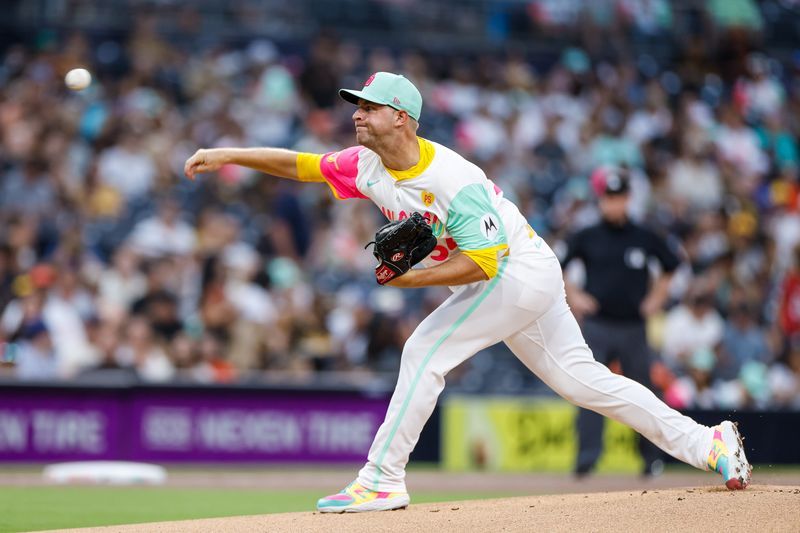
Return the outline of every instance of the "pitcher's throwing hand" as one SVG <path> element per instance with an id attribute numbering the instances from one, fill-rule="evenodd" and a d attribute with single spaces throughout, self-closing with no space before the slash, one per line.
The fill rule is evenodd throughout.
<path id="1" fill-rule="evenodd" d="M 212 172 L 218 170 L 226 163 L 223 152 L 219 150 L 209 149 L 199 149 L 186 162 L 184 168 L 184 173 L 189 179 L 194 180 L 197 173 L 203 173 Z"/>

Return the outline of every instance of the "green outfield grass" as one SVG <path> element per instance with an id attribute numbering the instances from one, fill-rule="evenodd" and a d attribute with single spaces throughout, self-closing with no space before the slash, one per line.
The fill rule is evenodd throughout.
<path id="1" fill-rule="evenodd" d="M 307 491 L 280 491 L 229 489 L 197 489 L 142 487 L 74 487 L 0 487 L 0 532 L 12 532 L 188 519 L 314 510 L 318 495 Z M 414 492 L 413 501 L 417 503 L 504 497 L 496 492 L 465 492 Z"/>

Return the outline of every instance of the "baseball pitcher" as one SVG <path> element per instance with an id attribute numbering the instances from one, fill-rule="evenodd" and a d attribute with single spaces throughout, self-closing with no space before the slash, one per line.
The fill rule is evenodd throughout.
<path id="1" fill-rule="evenodd" d="M 196 174 L 216 170 L 225 164 L 237 164 L 289 179 L 326 183 L 337 199 L 370 199 L 391 222 L 423 218 L 436 242 L 432 242 L 416 226 L 384 231 L 393 240 L 383 243 L 379 232 L 374 251 L 382 261 L 375 273 L 378 282 L 398 287 L 451 286 L 453 294 L 421 322 L 404 346 L 398 380 L 384 421 L 376 435 L 365 464 L 354 481 L 340 492 L 320 499 L 316 507 L 323 512 L 355 512 L 403 508 L 411 502 L 405 486 L 405 465 L 444 386 L 446 373 L 480 350 L 502 341 L 535 374 L 568 401 L 627 424 L 674 457 L 700 469 L 718 471 L 729 489 L 744 489 L 750 481 L 750 470 L 736 425 L 726 420 L 716 427 L 703 426 L 667 406 L 644 386 L 611 372 L 595 360 L 566 301 L 560 263 L 550 248 L 532 229 L 518 210 L 478 167 L 446 147 L 416 136 L 423 101 L 417 88 L 404 76 L 380 71 L 367 79 L 362 90 L 339 90 L 340 97 L 357 106 L 353 117 L 357 145 L 337 152 L 320 155 L 270 148 L 198 150 L 185 164 L 185 173 L 193 180 Z M 415 260 L 426 247 L 432 248 L 421 262 L 425 268 L 414 268 L 398 254 L 413 253 Z M 413 244 L 398 246 L 397 235 L 408 235 Z"/>

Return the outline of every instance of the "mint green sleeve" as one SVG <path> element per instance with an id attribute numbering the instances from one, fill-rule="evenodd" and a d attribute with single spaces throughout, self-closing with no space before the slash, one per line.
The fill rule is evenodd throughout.
<path id="1" fill-rule="evenodd" d="M 508 246 L 507 237 L 502 220 L 493 205 L 485 187 L 480 184 L 471 184 L 461 189 L 453 199 L 448 209 L 446 227 L 451 236 L 462 251 L 469 251 L 504 248 Z"/>

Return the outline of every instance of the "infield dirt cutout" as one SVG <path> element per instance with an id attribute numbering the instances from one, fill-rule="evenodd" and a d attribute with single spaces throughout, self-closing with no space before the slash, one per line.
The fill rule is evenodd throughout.
<path id="1" fill-rule="evenodd" d="M 759 532 L 800 531 L 800 485 L 760 485 L 756 484 L 743 491 L 732 492 L 720 487 L 650 489 L 582 494 L 563 494 L 413 505 L 404 510 L 371 513 L 323 514 L 315 512 L 302 512 L 127 525 L 71 530 L 83 533 L 252 532 L 318 532 L 359 531 L 380 532 L 445 531 L 472 532 L 588 531 L 638 531 L 657 532 L 734 530 Z"/>

